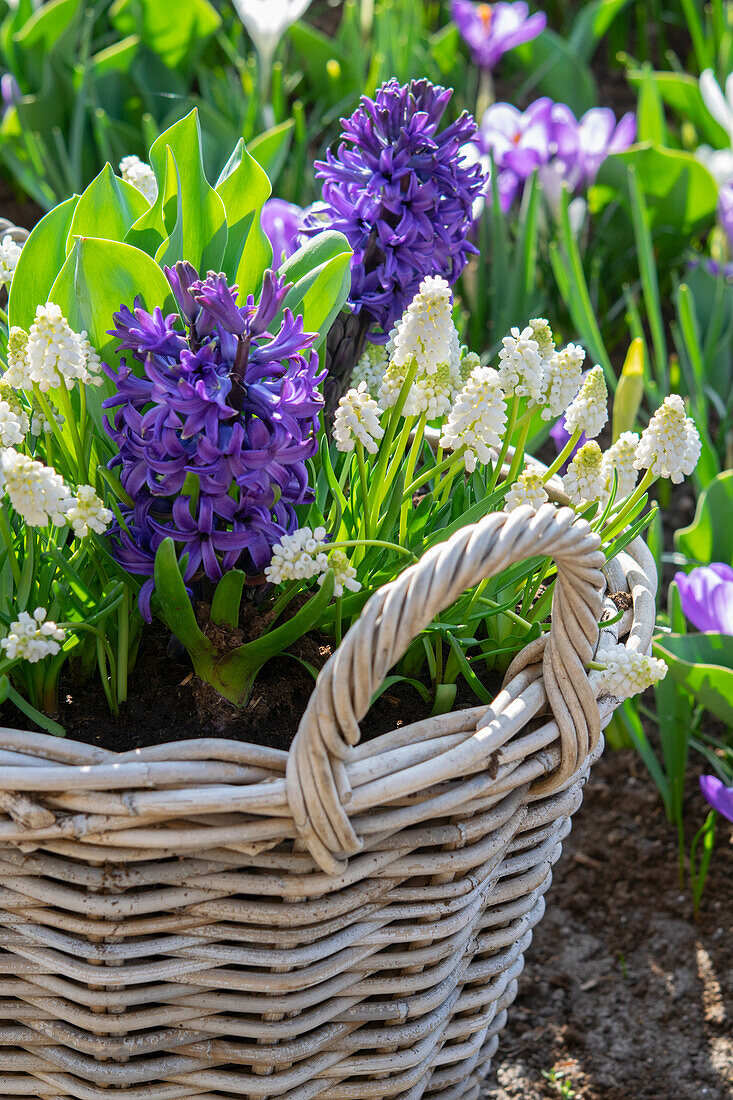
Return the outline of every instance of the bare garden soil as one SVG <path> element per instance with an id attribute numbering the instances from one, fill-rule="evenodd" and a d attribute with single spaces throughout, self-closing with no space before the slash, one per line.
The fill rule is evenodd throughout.
<path id="1" fill-rule="evenodd" d="M 537 930 L 482 1100 L 549 1100 L 553 1097 L 581 1100 L 728 1100 L 733 1094 L 733 841 L 730 824 L 719 817 L 715 849 L 698 922 L 693 921 L 690 886 L 680 887 L 677 870 L 676 835 L 668 824 L 652 782 L 634 751 L 608 752 L 595 767 L 547 896 L 547 912 Z M 703 822 L 707 809 L 692 777 L 685 810 L 691 833 Z M 542 1072 L 556 1076 L 557 1084 L 548 1080 Z"/>

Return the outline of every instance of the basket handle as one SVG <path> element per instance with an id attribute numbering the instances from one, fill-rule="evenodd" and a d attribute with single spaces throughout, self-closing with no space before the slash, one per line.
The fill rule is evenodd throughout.
<path id="1" fill-rule="evenodd" d="M 317 864 L 331 875 L 345 870 L 344 857 L 358 852 L 362 846 L 342 802 L 350 797 L 344 762 L 360 738 L 359 722 L 367 711 L 374 693 L 417 635 L 444 609 L 474 585 L 518 562 L 538 555 L 554 557 L 558 572 L 553 594 L 552 623 L 543 657 L 544 686 L 560 732 L 562 756 L 578 763 L 579 745 L 594 745 L 600 734 L 600 717 L 585 667 L 596 651 L 604 579 L 600 570 L 605 562 L 598 535 L 571 509 L 545 504 L 535 513 L 525 505 L 509 513 L 493 513 L 430 549 L 419 561 L 371 596 L 358 619 L 321 671 L 289 753 L 286 775 L 288 800 L 296 828 Z"/>

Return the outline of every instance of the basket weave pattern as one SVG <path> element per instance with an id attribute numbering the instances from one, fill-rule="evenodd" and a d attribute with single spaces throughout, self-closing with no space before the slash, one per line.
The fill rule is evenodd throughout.
<path id="1" fill-rule="evenodd" d="M 639 540 L 608 566 L 586 521 L 547 504 L 535 516 L 526 509 L 492 515 L 434 549 L 369 601 L 359 621 L 324 668 L 289 754 L 232 741 L 203 738 L 120 754 L 39 734 L 0 729 L 0 1097 L 32 1096 L 55 1100 L 222 1100 L 266 1098 L 349 1100 L 476 1100 L 516 990 L 523 960 L 590 765 L 603 748 L 601 732 L 619 701 L 599 694 L 584 666 L 621 636 L 628 647 L 648 652 L 654 620 L 655 572 L 649 553 Z M 495 702 L 418 722 L 359 746 L 358 725 L 383 677 L 420 630 L 467 588 L 519 560 L 550 554 L 558 565 L 551 631 L 518 655 Z M 620 620 L 604 591 L 630 591 L 634 607 Z"/>

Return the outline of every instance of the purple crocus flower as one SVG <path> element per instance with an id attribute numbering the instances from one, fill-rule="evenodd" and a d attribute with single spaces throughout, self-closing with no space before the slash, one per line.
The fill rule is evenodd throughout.
<path id="1" fill-rule="evenodd" d="M 313 346 L 317 334 L 303 332 L 303 320 L 285 308 L 277 330 L 273 326 L 289 287 L 272 272 L 266 272 L 258 304 L 251 295 L 238 306 L 236 286 L 230 288 L 224 276 L 210 272 L 203 281 L 188 262 L 165 270 L 187 324 L 183 331 L 178 313 L 164 317 L 158 308 L 150 315 L 137 302 L 133 311 L 123 306 L 114 318 L 121 349 L 132 353 L 134 366 L 123 359 L 118 371 L 105 367 L 117 390 L 103 405 L 115 412 L 106 429 L 119 451 L 109 465 L 119 467 L 121 484 L 135 504 L 122 510 L 123 523 L 113 524 L 109 534 L 113 555 L 126 570 L 145 579 L 139 600 L 141 612 L 149 620 L 155 554 L 164 538 L 171 536 L 180 555 L 186 555 L 184 578 L 190 584 L 202 575 L 216 582 L 227 569 L 239 567 L 256 576 L 268 564 L 272 545 L 297 526 L 295 506 L 313 500 L 306 463 L 316 452 L 318 418 L 324 401 L 317 387 L 323 378 Z"/>
<path id="2" fill-rule="evenodd" d="M 485 3 L 474 3 L 470 0 L 453 0 L 451 11 L 453 21 L 469 47 L 473 62 L 484 69 L 492 69 L 506 52 L 538 36 L 546 28 L 547 18 L 543 12 L 530 15 L 527 3 L 522 2 L 489 4 Z"/>
<path id="3" fill-rule="evenodd" d="M 477 126 L 465 111 L 456 121 L 437 132 L 452 92 L 422 79 L 402 86 L 394 78 L 380 88 L 373 100 L 364 96 L 351 118 L 342 120 L 342 141 L 336 154 L 328 150 L 325 161 L 316 162 L 317 174 L 323 181 L 324 208 L 306 218 L 304 228 L 310 236 L 323 231 L 325 219 L 331 228 L 344 232 L 353 250 L 351 304 L 355 311 L 363 311 L 388 334 L 427 274 L 439 274 L 454 284 L 475 248 L 467 239 L 472 223 L 472 206 L 485 184 L 485 175 L 479 163 L 469 164 L 460 149 L 473 138 Z"/>
<path id="4" fill-rule="evenodd" d="M 278 265 L 297 251 L 300 243 L 300 236 L 303 213 L 303 208 L 274 196 L 265 202 L 261 214 L 261 221 L 262 227 L 271 244 L 273 251 L 273 263 Z"/>
<path id="5" fill-rule="evenodd" d="M 689 574 L 678 572 L 673 579 L 678 586 L 683 613 L 695 628 L 701 631 L 711 631 L 733 636 L 733 567 L 723 563 L 714 563 L 709 566 L 693 568 Z"/>
<path id="6" fill-rule="evenodd" d="M 709 775 L 702 775 L 700 779 L 700 786 L 704 797 L 711 807 L 733 823 L 733 787 L 726 787 L 719 778 Z"/>
<path id="7" fill-rule="evenodd" d="M 522 113 L 508 103 L 493 104 L 485 113 L 480 126 L 478 138 L 478 155 L 491 155 L 497 170 L 500 191 L 511 202 L 516 194 L 520 193 L 526 181 L 536 169 L 551 207 L 557 209 L 562 186 L 567 185 L 571 192 L 577 193 L 594 182 L 600 167 L 607 156 L 628 149 L 636 136 L 636 122 L 633 113 L 627 113 L 617 124 L 614 112 L 604 108 L 592 108 L 578 120 L 568 106 L 541 97 Z M 514 177 L 516 184 L 513 190 L 503 181 L 506 175 Z M 502 208 L 506 211 L 509 207 L 503 203 Z"/>

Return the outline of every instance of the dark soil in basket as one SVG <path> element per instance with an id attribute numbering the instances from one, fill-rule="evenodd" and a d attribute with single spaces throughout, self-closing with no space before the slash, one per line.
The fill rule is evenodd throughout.
<path id="1" fill-rule="evenodd" d="M 260 672 L 248 703 L 240 709 L 227 702 L 194 676 L 186 654 L 171 653 L 169 633 L 156 624 L 145 629 L 136 665 L 130 677 L 128 700 L 118 716 L 111 715 L 100 684 L 96 679 L 77 685 L 70 675 L 62 677 L 59 714 L 54 716 L 64 726 L 67 738 L 121 752 L 145 746 L 200 737 L 222 737 L 288 750 L 315 683 L 297 657 L 319 670 L 333 651 L 331 640 L 325 636 L 308 634 L 290 649 L 293 656 L 283 655 L 268 662 Z M 374 704 L 361 726 L 363 741 L 427 717 L 431 712 L 414 688 L 401 683 L 389 687 Z M 38 729 L 10 702 L 0 707 L 0 725 L 23 729 Z M 455 706 L 477 706 L 477 699 L 466 687 L 459 687 Z M 499 691 L 499 679 L 486 687 Z"/>
<path id="2" fill-rule="evenodd" d="M 16 225 L 30 230 L 44 216 L 44 212 L 39 206 L 20 191 L 6 178 L 0 174 L 0 218 L 4 218 Z"/>
<path id="3" fill-rule="evenodd" d="M 693 921 L 690 886 L 680 887 L 677 869 L 676 835 L 666 821 L 655 788 L 634 751 L 608 752 L 595 768 L 547 897 L 547 912 L 537 930 L 482 1100 L 545 1100 L 563 1096 L 577 1100 L 728 1100 L 733 1094 L 733 846 L 730 823 L 719 817 L 714 855 L 698 922 Z M 691 775 L 686 811 L 690 828 L 686 843 L 707 814 L 706 806 Z M 543 1075 L 555 1073 L 554 1085 Z"/>

